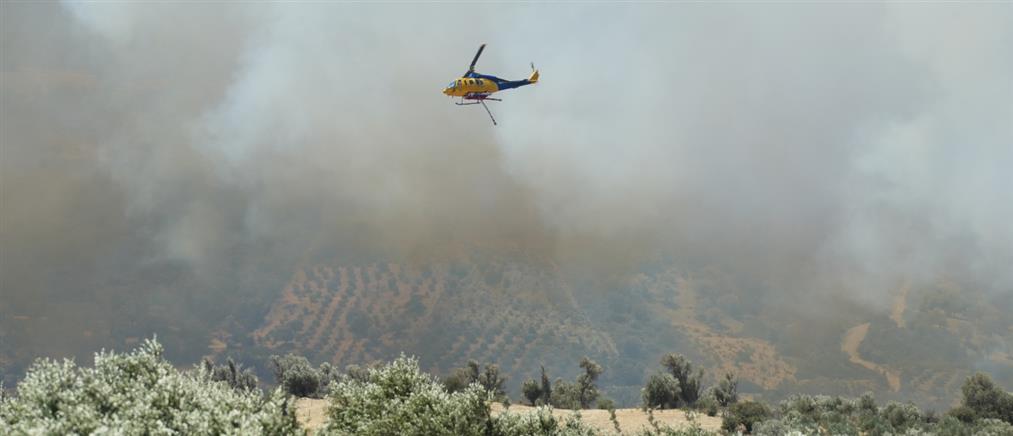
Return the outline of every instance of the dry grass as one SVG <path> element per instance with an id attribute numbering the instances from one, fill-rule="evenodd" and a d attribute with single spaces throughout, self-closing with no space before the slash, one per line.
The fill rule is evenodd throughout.
<path id="1" fill-rule="evenodd" d="M 298 421 L 303 427 L 312 433 L 324 426 L 326 419 L 327 402 L 325 399 L 299 398 L 296 401 L 296 416 Z"/>
<path id="2" fill-rule="evenodd" d="M 323 399 L 299 398 L 296 403 L 297 411 L 297 418 L 303 427 L 313 432 L 325 425 L 327 402 Z M 633 433 L 643 428 L 649 427 L 648 414 L 639 409 L 616 409 L 616 416 L 621 429 L 625 433 Z M 597 428 L 606 434 L 614 434 L 615 430 L 607 410 L 580 410 L 581 421 Z M 654 415 L 658 423 L 676 428 L 683 428 L 691 424 L 683 410 L 655 410 Z M 715 431 L 720 429 L 721 421 L 720 417 L 710 417 L 703 414 L 696 414 L 695 420 L 705 430 Z M 521 405 L 511 405 L 508 410 L 502 405 L 497 403 L 492 405 L 493 414 L 510 413 L 530 413 L 534 411 L 533 407 Z M 563 409 L 554 409 L 552 414 L 561 419 L 566 419 L 576 411 Z"/>
<path id="3" fill-rule="evenodd" d="M 616 409 L 616 417 L 623 433 L 634 433 L 644 428 L 650 427 L 647 413 L 640 409 L 633 408 Z M 606 434 L 615 434 L 615 429 L 607 410 L 590 409 L 579 411 L 581 421 L 597 428 Z M 687 427 L 691 425 L 686 412 L 678 409 L 658 410 L 653 412 L 656 421 L 661 425 L 670 426 L 677 429 Z M 694 419 L 704 430 L 717 431 L 721 426 L 721 418 L 707 416 L 701 413 L 697 413 Z M 531 413 L 535 408 L 523 405 L 511 405 L 507 412 L 502 405 L 497 403 L 492 406 L 494 414 L 505 413 Z M 577 411 L 564 409 L 553 409 L 553 413 L 556 417 L 564 419 L 572 415 Z"/>

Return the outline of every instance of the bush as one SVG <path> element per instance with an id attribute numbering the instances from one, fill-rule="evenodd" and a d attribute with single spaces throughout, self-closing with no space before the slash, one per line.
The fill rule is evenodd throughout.
<path id="1" fill-rule="evenodd" d="M 552 416 L 549 408 L 539 408 L 536 413 L 520 415 L 507 412 L 496 418 L 491 416 L 489 405 L 493 395 L 477 384 L 470 385 L 458 392 L 448 392 L 437 379 L 419 371 L 417 360 L 403 356 L 385 366 L 369 370 L 366 380 L 347 378 L 335 384 L 329 397 L 328 422 L 324 432 L 337 434 L 376 435 L 443 435 L 480 436 L 560 435 L 573 436 L 595 434 L 590 428 L 576 421 L 570 420 L 562 424 Z"/>
<path id="2" fill-rule="evenodd" d="M 305 357 L 291 354 L 283 356 L 271 355 L 270 364 L 275 377 L 275 382 L 289 394 L 300 397 L 312 397 L 319 398 L 321 394 L 321 379 L 320 374 L 309 362 Z"/>
<path id="3" fill-rule="evenodd" d="M 209 358 L 205 358 L 202 362 L 204 369 L 210 376 L 213 381 L 221 381 L 225 382 L 234 389 L 243 390 L 250 390 L 255 389 L 258 385 L 259 381 L 254 372 L 250 369 L 243 369 L 241 365 L 236 363 L 232 358 L 228 358 L 225 365 L 215 365 L 213 361 Z"/>
<path id="4" fill-rule="evenodd" d="M 485 392 L 476 385 L 471 385 L 458 392 L 448 393 L 443 386 L 431 376 L 420 372 L 416 360 L 402 356 L 385 367 L 369 370 L 368 380 L 364 381 L 348 378 L 331 387 L 326 431 L 340 434 L 379 435 L 399 434 L 408 435 L 477 435 L 482 433 L 491 418 Z"/>
<path id="5" fill-rule="evenodd" d="M 463 391 L 472 384 L 476 383 L 482 386 L 486 391 L 491 393 L 496 399 L 501 401 L 507 398 L 503 387 L 507 379 L 500 374 L 498 365 L 494 364 L 487 364 L 483 372 L 480 364 L 473 360 L 469 360 L 466 366 L 454 370 L 443 382 L 447 390 L 451 392 L 458 392 Z"/>
<path id="6" fill-rule="evenodd" d="M 912 404 L 906 404 L 890 402 L 879 413 L 896 433 L 904 433 L 908 428 L 912 428 L 920 425 L 922 421 L 920 410 Z"/>
<path id="7" fill-rule="evenodd" d="M 522 393 L 529 402 L 531 406 L 535 406 L 537 402 L 542 396 L 541 388 L 538 382 L 533 379 L 527 379 L 522 385 Z"/>
<path id="8" fill-rule="evenodd" d="M 644 408 L 650 408 L 665 409 L 678 407 L 680 392 L 680 386 L 678 381 L 671 374 L 659 373 L 650 376 L 642 392 L 643 404 Z"/>
<path id="9" fill-rule="evenodd" d="M 496 418 L 493 422 L 491 434 L 495 436 L 593 436 L 599 434 L 595 429 L 581 422 L 577 416 L 571 416 L 562 422 L 553 415 L 550 407 L 543 406 L 537 408 L 534 412 L 522 414 L 505 413 Z"/>
<path id="10" fill-rule="evenodd" d="M 724 379 L 720 380 L 716 388 L 713 389 L 713 396 L 717 403 L 721 407 L 726 407 L 738 401 L 737 390 L 737 385 L 738 383 L 736 377 L 730 373 L 726 373 Z"/>
<path id="11" fill-rule="evenodd" d="M 721 406 L 716 398 L 715 389 L 711 388 L 706 390 L 703 394 L 697 401 L 695 408 L 702 411 L 709 416 L 716 416 Z"/>
<path id="12" fill-rule="evenodd" d="M 996 386 L 988 375 L 981 373 L 977 373 L 967 379 L 962 387 L 963 400 L 961 404 L 972 411 L 974 419 L 998 419 L 1013 424 L 1013 395 Z"/>
<path id="13" fill-rule="evenodd" d="M 690 361 L 682 355 L 674 354 L 668 354 L 662 358 L 661 363 L 668 371 L 679 383 L 680 391 L 679 398 L 682 405 L 693 406 L 700 396 L 702 389 L 703 370 L 700 369 L 694 372 Z"/>
<path id="14" fill-rule="evenodd" d="M 581 409 L 580 390 L 577 384 L 565 381 L 561 379 L 557 379 L 550 398 L 551 405 L 558 408 L 569 409 Z"/>
<path id="15" fill-rule="evenodd" d="M 745 427 L 746 432 L 752 432 L 754 424 L 761 422 L 767 419 L 771 416 L 770 410 L 763 404 L 755 401 L 738 402 L 729 407 L 722 420 L 722 429 L 733 433 L 740 425 Z"/>
<path id="16" fill-rule="evenodd" d="M 586 371 L 577 378 L 578 400 L 581 408 L 584 409 L 590 408 L 599 397 L 599 392 L 596 383 L 599 376 L 603 371 L 603 368 L 597 363 L 585 356 L 581 359 L 579 366 Z"/>
<path id="17" fill-rule="evenodd" d="M 552 385 L 550 379 L 547 374 L 543 364 L 540 368 L 541 372 L 540 376 L 540 380 L 542 396 L 540 401 L 542 405 L 546 405 L 551 404 Z"/>
<path id="18" fill-rule="evenodd" d="M 93 368 L 78 367 L 70 360 L 62 361 L 38 360 L 28 371 L 24 379 L 17 385 L 16 396 L 4 399 L 0 407 L 0 434 L 86 434 L 97 433 L 122 434 L 300 434 L 295 418 L 294 407 L 282 392 L 276 391 L 265 399 L 258 390 L 236 390 L 226 383 L 213 381 L 210 373 L 201 365 L 189 372 L 178 371 L 162 357 L 163 347 L 154 340 L 147 340 L 137 350 L 124 354 L 101 352 L 96 354 Z"/>
<path id="19" fill-rule="evenodd" d="M 369 375 L 369 367 L 362 367 L 358 365 L 354 364 L 346 365 L 345 372 L 345 376 L 356 380 L 363 381 L 368 381 Z M 333 377 L 331 381 L 340 381 L 340 377 Z M 376 365 L 373 367 L 378 367 L 381 365 Z"/>

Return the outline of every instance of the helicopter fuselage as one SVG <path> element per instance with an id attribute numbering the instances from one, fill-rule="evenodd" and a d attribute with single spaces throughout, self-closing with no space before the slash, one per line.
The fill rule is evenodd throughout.
<path id="1" fill-rule="evenodd" d="M 463 97 L 474 95 L 488 95 L 500 91 L 536 83 L 538 79 L 538 74 L 536 70 L 528 79 L 512 81 L 502 79 L 494 76 L 479 74 L 473 72 L 464 77 L 456 79 L 447 86 L 442 92 L 448 96 Z"/>

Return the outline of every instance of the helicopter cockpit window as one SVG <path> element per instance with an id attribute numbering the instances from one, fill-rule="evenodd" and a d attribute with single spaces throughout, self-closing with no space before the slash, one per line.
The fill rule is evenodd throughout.
<path id="1" fill-rule="evenodd" d="M 456 86 L 456 81 L 454 82 L 450 82 L 450 84 L 446 87 L 451 88 L 455 88 Z"/>

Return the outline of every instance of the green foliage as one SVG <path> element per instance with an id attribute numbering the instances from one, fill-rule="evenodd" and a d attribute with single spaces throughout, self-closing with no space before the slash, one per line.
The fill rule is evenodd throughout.
<path id="1" fill-rule="evenodd" d="M 328 422 L 323 432 L 327 434 L 384 435 L 443 435 L 480 436 L 563 435 L 569 436 L 592 435 L 596 433 L 589 427 L 573 419 L 561 422 L 552 416 L 550 408 L 541 407 L 534 413 L 521 415 L 507 412 L 495 418 L 491 415 L 489 405 L 493 395 L 476 383 L 456 392 L 448 392 L 443 384 L 433 377 L 420 371 L 417 360 L 403 356 L 385 366 L 371 369 L 365 380 L 346 378 L 333 386 L 329 397 Z"/>
<path id="2" fill-rule="evenodd" d="M 360 366 L 355 364 L 351 364 L 346 366 L 345 371 L 345 376 L 356 380 L 363 381 L 367 381 L 369 377 L 369 368 Z M 340 380 L 340 377 L 336 377 L 331 380 Z"/>
<path id="3" fill-rule="evenodd" d="M 570 409 L 581 409 L 580 393 L 580 389 L 577 384 L 565 381 L 561 379 L 557 379 L 554 385 L 550 400 L 552 406 L 559 408 Z"/>
<path id="4" fill-rule="evenodd" d="M 959 407 L 940 419 L 932 412 L 922 413 L 914 405 L 892 402 L 881 408 L 877 407 L 871 394 L 866 394 L 855 400 L 844 399 L 839 397 L 796 395 L 780 403 L 772 418 L 756 424 L 753 429 L 755 435 L 816 434 L 847 435 L 895 435 L 900 434 L 919 435 L 923 434 L 960 436 L 983 435 L 987 434 L 1006 435 L 1013 434 L 1013 426 L 1000 420 L 991 419 L 957 418 L 962 414 L 975 412 L 965 406 Z"/>
<path id="5" fill-rule="evenodd" d="M 584 369 L 584 373 L 578 376 L 576 383 L 578 391 L 578 400 L 582 409 L 590 408 L 599 397 L 599 392 L 596 383 L 598 378 L 604 369 L 597 363 L 585 356 L 580 361 L 579 366 Z"/>
<path id="6" fill-rule="evenodd" d="M 721 407 L 726 407 L 738 401 L 737 389 L 738 383 L 737 379 L 732 373 L 726 373 L 724 377 L 713 390 L 713 396 L 717 403 Z"/>
<path id="7" fill-rule="evenodd" d="M 502 375 L 498 365 L 494 364 L 487 364 L 484 371 L 479 377 L 478 382 L 483 388 L 497 399 L 503 401 L 509 400 L 508 399 L 505 392 L 504 385 L 506 381 L 506 377 Z"/>
<path id="8" fill-rule="evenodd" d="M 213 361 L 209 358 L 204 358 L 202 362 L 204 369 L 210 376 L 213 381 L 221 381 L 225 382 L 234 389 L 245 390 L 251 390 L 257 388 L 259 381 L 253 370 L 248 368 L 244 369 L 230 357 L 224 365 L 215 365 Z"/>
<path id="9" fill-rule="evenodd" d="M 771 413 L 767 406 L 761 403 L 753 401 L 744 401 L 736 403 L 729 407 L 722 420 L 722 429 L 730 432 L 734 432 L 741 426 L 745 427 L 746 432 L 751 432 L 753 428 L 754 424 L 764 421 L 770 417 Z"/>
<path id="10" fill-rule="evenodd" d="M 494 436 L 592 436 L 599 434 L 594 428 L 581 422 L 578 416 L 571 416 L 562 422 L 553 415 L 550 407 L 543 406 L 537 408 L 534 412 L 522 414 L 505 413 L 494 419 L 490 434 Z"/>
<path id="11" fill-rule="evenodd" d="M 893 430 L 898 433 L 904 433 L 907 429 L 916 427 L 921 424 L 922 419 L 920 410 L 912 404 L 908 403 L 889 402 L 880 412 L 880 414 Z"/>
<path id="12" fill-rule="evenodd" d="M 537 402 L 542 396 L 541 387 L 538 382 L 533 379 L 529 379 L 524 381 L 522 385 L 522 393 L 529 402 L 531 406 L 535 406 Z"/>
<path id="13" fill-rule="evenodd" d="M 955 418 L 965 423 L 973 423 L 977 418 L 977 414 L 974 410 L 969 407 L 961 405 L 950 410 L 947 415 Z"/>
<path id="14" fill-rule="evenodd" d="M 346 379 L 333 386 L 329 398 L 328 421 L 325 431 L 337 434 L 378 435 L 398 434 L 411 435 L 477 435 L 483 432 L 490 420 L 490 413 L 485 393 L 478 385 L 471 385 L 458 392 L 449 393 L 432 376 L 419 372 L 417 360 L 402 356 L 386 366 L 369 370 L 368 380 Z"/>
<path id="15" fill-rule="evenodd" d="M 501 401 L 507 397 L 504 388 L 506 380 L 505 376 L 501 375 L 498 365 L 494 364 L 487 364 L 483 370 L 480 364 L 473 360 L 469 360 L 466 366 L 454 370 L 443 382 L 447 390 L 451 392 L 457 392 L 464 391 L 469 385 L 477 383 L 485 390 L 493 395 L 496 399 Z"/>
<path id="16" fill-rule="evenodd" d="M 547 374 L 543 364 L 540 368 L 540 379 L 542 396 L 541 399 L 541 404 L 547 405 L 551 403 L 552 385 L 550 379 Z"/>
<path id="17" fill-rule="evenodd" d="M 695 404 L 695 409 L 704 411 L 709 416 L 716 416 L 721 407 L 715 396 L 715 388 L 708 388 Z"/>
<path id="18" fill-rule="evenodd" d="M 693 406 L 700 396 L 702 391 L 702 386 L 703 370 L 699 369 L 694 373 L 692 363 L 684 356 L 677 354 L 668 354 L 662 358 L 661 363 L 668 371 L 679 383 L 680 391 L 679 395 L 680 405 L 684 405 Z"/>
<path id="19" fill-rule="evenodd" d="M 283 356 L 271 355 L 270 364 L 275 377 L 275 382 L 291 395 L 302 397 L 311 397 L 320 398 L 321 380 L 320 373 L 309 362 L 305 357 L 291 354 Z"/>
<path id="20" fill-rule="evenodd" d="M 690 426 L 684 426 L 679 428 L 663 425 L 655 420 L 653 414 L 653 409 L 648 409 L 649 417 L 648 416 L 650 427 L 641 428 L 635 435 L 640 436 L 717 436 L 718 433 L 708 431 L 703 429 L 695 420 L 692 414 L 686 416 L 690 422 Z"/>
<path id="21" fill-rule="evenodd" d="M 227 383 L 213 381 L 213 375 L 200 365 L 192 372 L 180 372 L 162 358 L 163 347 L 154 340 L 147 340 L 137 350 L 123 354 L 108 352 L 96 353 L 93 368 L 79 367 L 70 360 L 63 361 L 39 360 L 28 371 L 25 377 L 17 386 L 16 396 L 3 399 L 0 405 L 0 434 L 299 434 L 293 406 L 282 392 L 276 391 L 266 398 L 256 389 L 234 389 Z"/>
<path id="22" fill-rule="evenodd" d="M 642 392 L 643 406 L 646 408 L 654 408 L 663 409 L 674 408 L 678 406 L 680 395 L 680 386 L 678 380 L 670 374 L 660 372 L 650 376 Z"/>
<path id="23" fill-rule="evenodd" d="M 998 419 L 1013 424 L 1013 395 L 995 385 L 988 375 L 981 373 L 977 373 L 967 379 L 962 387 L 963 400 L 962 405 L 971 411 L 973 419 Z"/>

